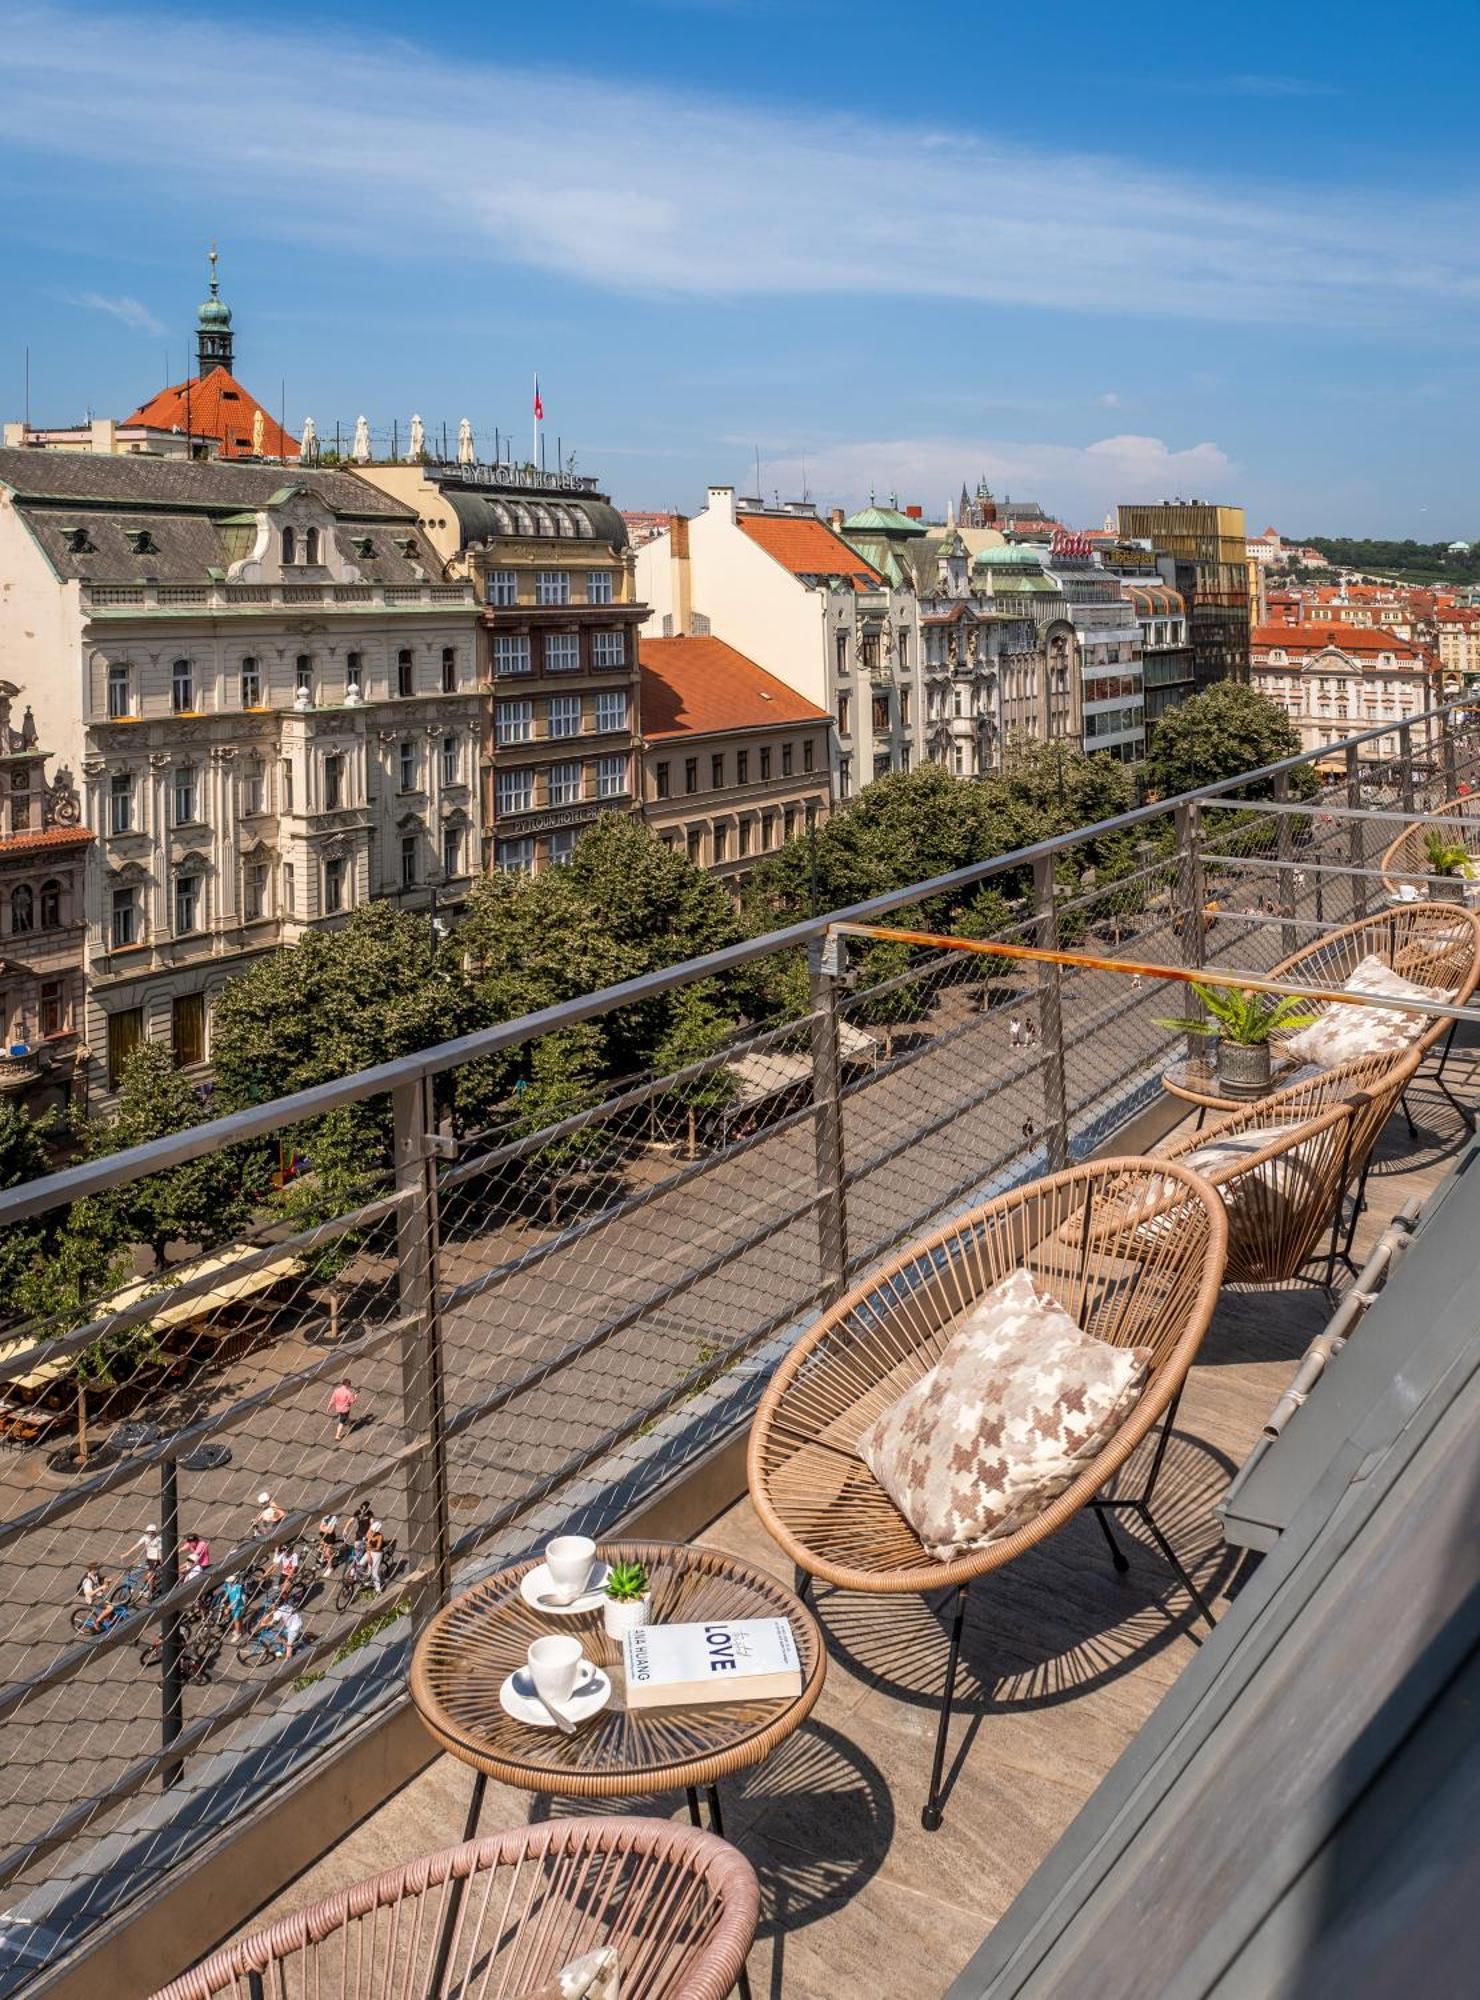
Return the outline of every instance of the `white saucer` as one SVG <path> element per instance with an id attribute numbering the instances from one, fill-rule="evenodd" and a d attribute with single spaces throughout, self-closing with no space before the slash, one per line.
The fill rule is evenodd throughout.
<path id="1" fill-rule="evenodd" d="M 595 1566 L 586 1591 L 568 1603 L 555 1602 L 550 1595 L 553 1585 L 548 1566 L 542 1562 L 525 1574 L 520 1584 L 520 1593 L 526 1603 L 543 1614 L 554 1617 L 568 1617 L 586 1614 L 599 1608 L 603 1602 L 605 1582 L 610 1573 L 609 1565 L 603 1562 Z"/>
<path id="2" fill-rule="evenodd" d="M 527 1668 L 519 1668 L 501 1684 L 499 1696 L 501 1707 L 512 1719 L 536 1728 L 555 1729 L 557 1725 L 534 1693 Z M 608 1674 L 588 1661 L 591 1670 L 590 1677 L 560 1706 L 571 1722 L 578 1724 L 600 1712 L 612 1697 L 612 1684 Z M 521 1691 L 522 1687 L 529 1687 L 530 1693 Z"/>

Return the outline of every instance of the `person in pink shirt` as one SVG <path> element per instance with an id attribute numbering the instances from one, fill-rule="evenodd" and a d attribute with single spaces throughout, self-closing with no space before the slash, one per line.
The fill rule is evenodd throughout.
<path id="1" fill-rule="evenodd" d="M 359 1398 L 346 1377 L 331 1392 L 328 1403 L 328 1411 L 336 1419 L 335 1442 L 342 1441 L 351 1411 Z"/>

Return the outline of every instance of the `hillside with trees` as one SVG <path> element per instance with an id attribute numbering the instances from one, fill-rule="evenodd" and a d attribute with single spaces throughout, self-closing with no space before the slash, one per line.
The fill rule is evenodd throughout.
<path id="1" fill-rule="evenodd" d="M 1320 551 L 1332 564 L 1416 584 L 1480 585 L 1480 541 L 1465 553 L 1450 553 L 1446 543 L 1423 544 L 1411 539 L 1399 540 L 1332 538 L 1314 535 L 1301 538 L 1303 543 Z"/>

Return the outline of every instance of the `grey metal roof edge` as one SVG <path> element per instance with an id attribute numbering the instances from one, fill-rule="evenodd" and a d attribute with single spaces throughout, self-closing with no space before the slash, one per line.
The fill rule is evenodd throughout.
<path id="1" fill-rule="evenodd" d="M 1456 1359 L 1408 1416 L 1375 1464 L 1371 1439 L 1349 1438 L 1274 1551 L 1264 1559 L 1211 1634 L 946 1992 L 942 2000 L 1000 2000 L 1028 1988 L 1051 1949 L 1099 1887 L 1306 1608 L 1459 1395 L 1480 1370 L 1480 1348 Z M 1451 1174 L 1434 1199 L 1450 1191 L 1457 1177 Z"/>

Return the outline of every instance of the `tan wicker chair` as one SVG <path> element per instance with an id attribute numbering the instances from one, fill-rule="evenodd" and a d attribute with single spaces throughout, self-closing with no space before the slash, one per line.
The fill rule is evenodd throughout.
<path id="1" fill-rule="evenodd" d="M 941 1786 L 968 1588 L 1035 1546 L 1088 1507 L 1093 1508 L 1118 1569 L 1128 1566 L 1107 1520 L 1107 1509 L 1138 1511 L 1203 1617 L 1213 1623 L 1207 1606 L 1150 1513 L 1154 1489 L 1184 1378 L 1208 1324 L 1224 1266 L 1227 1225 L 1222 1201 L 1207 1183 L 1177 1165 L 1127 1158 L 1084 1165 L 1014 1190 L 950 1223 L 893 1258 L 829 1310 L 783 1362 L 762 1398 L 749 1440 L 748 1483 L 759 1518 L 801 1571 L 804 1591 L 814 1577 L 845 1590 L 879 1594 L 955 1593 L 954 1616 L 924 1826 L 941 1824 Z M 962 1315 L 1012 1270 L 1025 1265 L 1085 1331 L 1115 1344 L 1147 1346 L 1154 1356 L 1146 1390 L 1126 1424 L 1088 1469 L 1026 1528 L 945 1563 L 932 1559 L 858 1454 L 859 1436 L 885 1409 L 933 1366 Z M 1134 1497 L 1102 1497 L 1102 1490 L 1160 1422 L 1145 1485 Z M 1105 1200 L 1111 1189 L 1128 1205 L 1121 1220 L 1105 1222 Z M 1169 1225 L 1151 1234 L 1141 1228 L 1150 1202 Z"/>
<path id="2" fill-rule="evenodd" d="M 1408 825 L 1385 850 L 1379 864 L 1384 891 L 1396 897 L 1419 886 L 1411 878 L 1424 876 L 1429 872 L 1424 844 L 1426 834 L 1431 830 L 1439 833 L 1447 840 L 1463 846 L 1472 857 L 1480 860 L 1480 798 L 1465 797 L 1433 809 L 1424 821 Z"/>
<path id="3" fill-rule="evenodd" d="M 434 2000 L 514 2000 L 539 1988 L 569 1961 L 603 1944 L 617 1949 L 623 2000 L 725 2000 L 743 1970 L 758 1916 L 758 1884 L 748 1861 L 725 1841 L 690 1827 L 643 1817 L 556 1820 L 458 1846 L 390 1870 L 222 1949 L 154 1996 L 161 2000 Z M 437 1964 L 444 1935 L 451 1941 L 445 1965 Z"/>
<path id="4" fill-rule="evenodd" d="M 1355 1194 L 1351 1226 L 1342 1244 L 1342 1208 L 1353 1181 L 1364 1185 L 1372 1150 L 1422 1057 L 1418 1049 L 1403 1057 L 1371 1056 L 1342 1065 L 1273 1094 L 1201 1130 L 1180 1136 L 1158 1156 L 1191 1165 L 1222 1193 L 1230 1217 L 1226 1280 L 1252 1284 L 1281 1283 L 1296 1279 L 1316 1255 L 1323 1236 L 1328 1238 L 1326 1283 L 1330 1283 L 1338 1256 L 1348 1260 L 1360 1193 Z M 1245 1133 L 1277 1128 L 1294 1128 L 1267 1146 L 1220 1167 L 1192 1156 Z"/>

